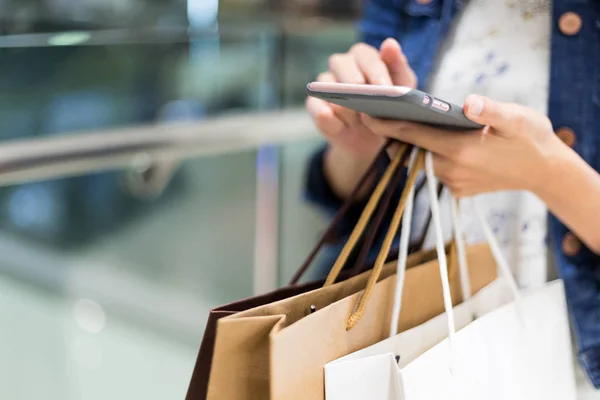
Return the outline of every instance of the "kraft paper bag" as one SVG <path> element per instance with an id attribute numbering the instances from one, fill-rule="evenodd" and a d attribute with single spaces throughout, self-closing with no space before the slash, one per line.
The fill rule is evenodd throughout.
<path id="1" fill-rule="evenodd" d="M 405 187 L 394 213 L 373 270 L 336 284 L 332 284 L 343 265 L 346 257 L 360 233 L 360 227 L 369 216 L 363 213 L 329 274 L 324 287 L 301 295 L 239 313 L 219 320 L 208 392 L 208 399 L 296 399 L 320 399 L 324 397 L 323 366 L 328 362 L 382 340 L 387 335 L 385 326 L 390 324 L 395 283 L 395 265 L 384 266 L 401 221 L 406 203 L 413 191 L 417 175 L 423 164 L 423 151 L 415 149 L 411 155 Z M 455 268 L 440 275 L 440 253 L 444 255 L 443 268 L 447 268 L 445 261 L 446 252 L 442 243 L 437 249 L 438 260 L 429 261 L 405 272 L 406 289 L 403 296 L 406 305 L 397 323 L 403 330 L 425 322 L 444 311 L 446 297 L 432 288 L 439 287 L 440 277 L 452 275 L 452 285 L 444 280 L 448 291 L 459 290 L 460 279 Z M 497 269 L 484 267 L 491 265 L 489 248 L 474 246 L 466 256 L 475 258 L 473 262 L 483 267 L 470 271 L 472 287 L 477 291 L 495 279 Z M 400 152 L 393 159 L 374 193 L 378 192 L 383 181 L 388 180 L 404 157 Z"/>
<path id="2" fill-rule="evenodd" d="M 201 400 L 206 398 L 208 387 L 209 376 L 213 358 L 214 344 L 216 336 L 217 323 L 220 319 L 243 311 L 274 302 L 316 289 L 322 286 L 324 282 L 312 282 L 293 286 L 287 286 L 265 294 L 248 298 L 231 303 L 212 309 L 209 314 L 190 383 L 187 392 L 186 399 L 191 400 Z"/>
<path id="3" fill-rule="evenodd" d="M 352 330 L 346 332 L 346 322 L 368 280 L 370 271 L 345 281 L 281 301 L 219 319 L 208 392 L 208 399 L 324 399 L 324 379 L 323 368 L 326 363 L 380 341 L 387 336 L 395 284 L 395 263 L 386 265 L 369 301 L 365 315 Z M 439 265 L 437 260 L 431 260 L 406 271 L 406 287 L 402 299 L 406 306 L 402 311 L 399 322 L 399 330 L 412 328 L 442 313 L 444 309 L 440 286 Z M 476 292 L 496 279 L 496 269 L 488 245 L 478 245 L 468 249 L 467 256 L 469 262 L 483 267 L 469 271 L 472 288 Z M 451 267 L 452 292 L 456 294 L 456 303 L 460 302 L 460 280 L 457 269 Z M 417 254 L 409 258 L 408 266 L 424 256 Z M 311 305 L 317 310 L 311 313 Z"/>
<path id="4" fill-rule="evenodd" d="M 381 150 L 333 218 L 328 227 L 295 274 L 288 285 L 270 292 L 261 294 L 220 306 L 210 310 L 186 397 L 189 400 L 202 400 L 206 398 L 215 342 L 218 319 L 267 304 L 275 302 L 317 289 L 323 286 L 326 281 L 323 280 L 299 284 L 300 280 L 307 271 L 321 249 L 333 235 L 345 216 L 355 204 L 360 191 L 369 184 L 368 177 L 376 172 L 383 159 L 387 158 L 386 149 L 390 145 L 389 141 Z M 365 234 L 362 253 L 362 259 L 365 259 L 371 244 L 374 240 L 385 213 L 392 201 L 395 188 L 388 186 L 385 193 L 381 191 L 373 193 L 376 201 L 380 196 L 375 222 Z M 353 268 L 340 272 L 338 281 L 343 281 L 364 271 L 370 269 L 370 265 L 362 263 L 360 254 Z M 429 225 L 430 220 L 425 223 L 423 236 L 416 246 L 415 252 L 420 251 Z M 390 180 L 391 184 L 402 179 L 405 173 L 398 169 Z M 366 213 L 371 213 L 375 211 L 375 200 L 365 208 Z M 366 229 L 367 225 L 363 223 L 361 230 Z"/>

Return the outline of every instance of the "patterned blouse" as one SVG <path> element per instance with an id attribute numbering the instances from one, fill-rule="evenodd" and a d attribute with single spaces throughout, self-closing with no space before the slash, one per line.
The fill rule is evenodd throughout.
<path id="1" fill-rule="evenodd" d="M 445 44 L 429 88 L 430 93 L 460 105 L 468 94 L 475 93 L 488 96 L 496 100 L 523 104 L 545 114 L 547 109 L 549 70 L 551 16 L 551 5 L 549 0 L 472 0 L 465 6 Z M 542 284 L 547 277 L 546 225 L 547 211 L 544 204 L 534 195 L 528 192 L 518 191 L 514 192 L 497 192 L 479 196 L 479 203 L 502 244 L 521 285 L 530 287 Z M 481 230 L 466 202 L 462 207 L 462 219 L 468 242 L 484 241 Z M 415 233 L 423 223 L 428 211 L 428 194 L 425 190 L 417 199 L 415 207 Z M 451 230 L 449 218 L 450 212 L 447 193 L 442 198 L 442 213 L 445 218 L 445 231 L 449 239 Z M 434 246 L 433 232 L 430 231 L 424 246 Z"/>

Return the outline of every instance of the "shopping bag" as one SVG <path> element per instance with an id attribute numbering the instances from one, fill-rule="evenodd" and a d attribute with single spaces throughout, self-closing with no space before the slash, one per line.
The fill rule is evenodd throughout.
<path id="1" fill-rule="evenodd" d="M 375 173 L 382 158 L 387 157 L 386 150 L 389 146 L 389 141 L 380 151 L 332 220 L 328 227 L 293 277 L 288 285 L 273 291 L 220 306 L 210 311 L 189 386 L 186 398 L 190 400 L 206 399 L 210 371 L 212 363 L 217 324 L 217 321 L 223 317 L 288 298 L 316 289 L 323 286 L 324 280 L 299 284 L 297 283 L 306 272 L 320 250 L 331 236 L 339 223 L 355 202 L 359 192 L 364 188 L 368 181 Z M 390 187 L 386 194 L 374 192 L 374 196 L 382 196 L 378 214 L 383 215 L 386 207 L 390 204 L 393 191 Z M 356 275 L 369 268 L 364 268 L 359 260 L 354 268 L 340 273 L 340 281 Z M 365 247 L 370 246 L 378 228 L 377 223 L 365 237 Z M 400 177 L 401 170 L 396 174 Z"/>
<path id="2" fill-rule="evenodd" d="M 392 319 L 389 338 L 373 345 L 331 362 L 325 365 L 326 399 L 400 399 L 397 369 L 401 368 L 446 338 L 448 334 L 447 313 L 439 315 L 424 323 L 399 334 L 396 323 L 398 316 L 402 311 L 402 302 L 407 251 L 410 234 L 412 209 L 414 197 L 411 192 L 406 207 L 407 216 L 403 219 L 398 262 Z M 512 300 L 512 293 L 508 285 L 501 279 L 496 280 L 471 297 L 471 289 L 468 277 L 467 259 L 461 229 L 455 208 L 453 208 L 453 222 L 456 247 L 462 256 L 458 257 L 459 271 L 461 278 L 461 290 L 465 301 L 454 308 L 454 323 L 457 330 L 470 324 L 475 315 L 479 316 L 498 308 Z M 495 260 L 491 257 L 486 261 L 495 268 Z M 472 268 L 481 268 L 481 264 L 474 264 L 472 259 L 470 264 Z M 441 292 L 440 285 L 431 290 Z"/>
<path id="3" fill-rule="evenodd" d="M 388 334 L 382 326 L 390 324 L 391 302 L 395 284 L 395 264 L 382 266 L 399 223 L 407 196 L 405 190 L 373 270 L 348 280 L 291 298 L 219 319 L 208 393 L 210 399 L 290 398 L 309 399 L 320 399 L 324 398 L 323 364 L 381 340 Z M 426 321 L 443 311 L 443 297 L 431 288 L 440 284 L 438 261 L 432 260 L 406 271 L 406 289 L 403 296 L 407 305 L 403 311 L 398 324 L 404 329 Z M 486 247 L 473 247 L 466 256 L 485 267 L 469 272 L 472 285 L 476 292 L 496 278 L 496 268 L 489 268 L 491 255 Z M 453 277 L 452 292 L 459 291 L 458 271 L 450 272 Z M 416 173 L 409 175 L 406 188 L 411 188 L 416 177 Z M 338 266 L 337 262 L 332 271 L 334 275 Z M 350 322 L 349 315 L 356 317 Z"/>
<path id="4" fill-rule="evenodd" d="M 190 400 L 206 399 L 216 336 L 217 323 L 222 318 L 265 305 L 273 303 L 315 290 L 323 286 L 324 280 L 299 284 L 293 284 L 262 295 L 252 297 L 218 307 L 210 311 L 197 359 L 186 398 Z M 435 251 L 429 250 L 411 254 L 408 261 L 408 268 L 418 265 L 435 257 Z M 387 276 L 395 267 L 395 262 L 387 264 L 383 275 Z M 351 270 L 341 274 L 341 282 L 352 276 L 354 271 Z M 364 275 L 361 282 L 365 283 L 368 275 Z M 450 246 L 447 246 L 447 251 L 450 252 Z"/>
<path id="5" fill-rule="evenodd" d="M 349 400 L 356 399 L 403 399 L 400 387 L 400 375 L 396 372 L 442 341 L 447 337 L 447 314 L 443 313 L 420 325 L 391 337 L 373 345 L 326 364 L 325 369 L 326 400 L 339 399 Z M 454 318 L 457 329 L 461 329 L 471 322 L 474 314 L 480 315 L 491 311 L 509 302 L 511 298 L 510 291 L 503 279 L 498 279 L 488 285 L 466 301 L 454 307 Z M 434 385 L 434 380 L 429 382 Z"/>
<path id="6" fill-rule="evenodd" d="M 519 291 L 493 234 L 477 207 L 473 202 L 475 212 L 503 277 L 453 309 L 444 268 L 440 268 L 446 313 L 411 331 L 404 333 L 326 365 L 326 387 L 328 399 L 356 399 L 360 398 L 417 400 L 424 399 L 576 399 L 576 393 L 567 314 L 562 283 L 558 280 L 536 290 L 525 292 Z M 493 291 L 511 293 L 511 302 L 492 310 L 495 305 L 483 299 Z M 441 229 L 437 202 L 432 200 L 432 211 L 438 248 L 441 244 Z M 434 180 L 431 155 L 427 156 L 426 167 L 431 194 Z M 471 322 L 464 318 L 474 311 L 478 318 Z M 441 328 L 445 322 L 447 337 L 441 340 Z M 426 336 L 426 344 L 418 343 L 416 336 Z M 370 390 L 364 390 L 367 383 Z"/>
<path id="7" fill-rule="evenodd" d="M 186 398 L 189 400 L 206 399 L 209 378 L 213 355 L 216 333 L 217 321 L 222 318 L 243 311 L 281 300 L 322 287 L 325 280 L 316 281 L 300 284 L 298 282 L 306 272 L 319 251 L 332 235 L 339 222 L 355 203 L 358 192 L 363 189 L 369 177 L 372 177 L 383 157 L 387 157 L 386 150 L 391 142 L 388 142 L 377 155 L 372 163 L 332 220 L 329 226 L 301 266 L 291 279 L 288 285 L 273 291 L 220 306 L 211 310 L 208 317 Z M 363 248 L 356 259 L 354 267 L 340 273 L 338 281 L 342 281 L 368 270 L 371 266 L 365 263 L 368 252 L 373 242 L 392 199 L 395 190 L 394 183 L 403 176 L 403 171 L 397 171 L 396 177 L 391 180 L 390 186 L 382 196 L 372 225 L 365 234 Z M 421 251 L 430 223 L 430 214 L 424 224 L 420 239 L 411 245 L 411 255 Z M 434 254 L 429 252 L 412 258 L 414 265 L 422 263 L 422 256 L 428 259 L 433 258 Z M 395 255 L 390 255 L 389 259 L 395 259 Z M 416 189 L 417 193 L 423 186 Z M 437 191 L 439 196 L 442 191 Z"/>

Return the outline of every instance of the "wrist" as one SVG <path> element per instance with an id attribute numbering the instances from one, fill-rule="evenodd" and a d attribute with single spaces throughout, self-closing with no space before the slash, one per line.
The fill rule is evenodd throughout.
<path id="1" fill-rule="evenodd" d="M 574 150 L 561 143 L 562 147 L 555 152 L 553 158 L 548 164 L 545 184 L 540 186 L 536 192 L 539 198 L 547 205 L 549 210 L 590 249 L 594 252 L 600 254 L 600 235 L 597 228 L 599 223 L 598 204 L 600 204 L 600 175 L 591 167 Z"/>
<path id="2" fill-rule="evenodd" d="M 532 179 L 529 186 L 526 189 L 532 192 L 545 201 L 549 197 L 555 195 L 555 192 L 560 191 L 560 187 L 568 173 L 567 171 L 573 167 L 573 155 L 577 156 L 572 149 L 567 146 L 553 134 L 540 152 L 540 160 L 532 171 L 528 171 Z"/>
<path id="3" fill-rule="evenodd" d="M 375 155 L 367 156 L 363 154 L 356 154 L 339 147 L 332 146 L 328 146 L 323 156 L 324 157 L 323 164 L 324 174 L 333 192 L 342 199 L 345 199 L 352 191 L 362 176 L 371 164 Z M 359 193 L 358 199 L 363 199 L 367 194 L 372 184 L 373 177 Z"/>

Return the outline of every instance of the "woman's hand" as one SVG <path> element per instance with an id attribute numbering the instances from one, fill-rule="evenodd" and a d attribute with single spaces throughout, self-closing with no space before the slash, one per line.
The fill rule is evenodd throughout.
<path id="1" fill-rule="evenodd" d="M 487 126 L 479 131 L 450 131 L 413 123 L 375 119 L 362 115 L 363 122 L 372 132 L 383 137 L 391 137 L 431 151 L 434 155 L 434 168 L 439 179 L 451 189 L 456 196 L 467 196 L 486 192 L 502 190 L 528 190 L 538 194 L 551 178 L 552 163 L 557 153 L 568 149 L 554 134 L 551 123 L 547 117 L 523 106 L 496 102 L 484 97 L 473 95 L 467 98 L 464 108 L 465 115 L 473 121 Z"/>
<path id="2" fill-rule="evenodd" d="M 465 103 L 465 116 L 487 127 L 478 131 L 448 131 L 411 123 L 378 120 L 363 116 L 364 123 L 372 131 L 381 136 L 392 137 L 431 151 L 434 155 L 434 168 L 438 177 L 459 197 L 500 190 L 529 190 L 536 194 L 567 227 L 595 253 L 600 255 L 600 175 L 592 168 L 574 151 L 561 142 L 554 134 L 548 118 L 528 108 L 519 105 L 499 103 L 480 96 L 470 96 Z"/>
<path id="3" fill-rule="evenodd" d="M 386 139 L 372 133 L 362 122 L 359 113 L 309 96 L 306 102 L 306 106 L 316 125 L 329 144 L 324 161 L 324 171 L 333 190 L 342 198 L 349 194 L 383 144 Z M 416 87 L 416 76 L 410 67 L 397 41 L 393 39 L 386 39 L 378 50 L 364 43 L 355 44 L 347 53 L 332 55 L 329 60 L 329 70 L 318 76 L 318 81 L 360 84 L 393 85 Z"/>

